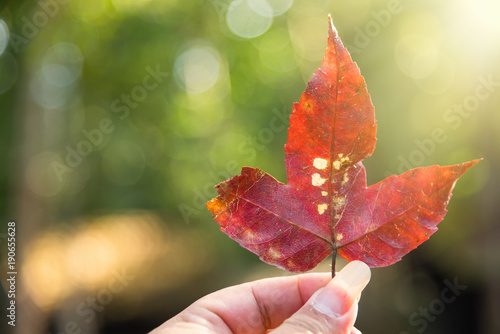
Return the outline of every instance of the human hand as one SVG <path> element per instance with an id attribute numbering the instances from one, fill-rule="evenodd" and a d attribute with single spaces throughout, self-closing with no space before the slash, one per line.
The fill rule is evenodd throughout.
<path id="1" fill-rule="evenodd" d="M 361 332 L 353 327 L 357 315 L 358 303 L 361 292 L 370 280 L 370 268 L 361 261 L 353 261 L 346 265 L 332 280 L 329 274 L 305 274 L 294 276 L 264 279 L 226 288 L 208 295 L 195 302 L 183 311 L 154 330 L 150 334 L 243 334 L 265 333 L 272 328 L 272 334 L 296 334 L 300 333 L 317 334 L 357 334 Z"/>

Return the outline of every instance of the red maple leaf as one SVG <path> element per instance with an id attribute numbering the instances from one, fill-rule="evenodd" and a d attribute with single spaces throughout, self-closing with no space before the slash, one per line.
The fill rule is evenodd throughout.
<path id="1" fill-rule="evenodd" d="M 372 267 L 386 266 L 397 262 L 403 256 L 429 238 L 437 229 L 436 225 L 443 219 L 455 183 L 477 160 L 453 166 L 434 166 L 412 169 L 398 176 L 393 175 L 376 184 L 367 187 L 365 169 L 361 161 L 373 153 L 376 141 L 376 127 L 373 106 L 363 77 L 343 45 L 330 19 L 328 44 L 321 67 L 313 76 L 299 102 L 294 104 L 285 149 L 288 183 L 284 184 L 257 168 L 243 167 L 241 174 L 217 185 L 218 196 L 206 204 L 223 231 L 243 247 L 258 255 L 262 261 L 289 271 L 300 272 L 312 269 L 333 252 L 333 264 L 337 253 L 348 261 L 360 260 Z"/>

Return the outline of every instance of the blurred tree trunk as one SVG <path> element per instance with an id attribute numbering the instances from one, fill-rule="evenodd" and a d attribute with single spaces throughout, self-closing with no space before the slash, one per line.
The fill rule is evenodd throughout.
<path id="1" fill-rule="evenodd" d="M 26 180 L 26 170 L 31 157 L 43 150 L 43 134 L 41 130 L 43 114 L 30 95 L 30 82 L 33 71 L 29 67 L 25 50 L 26 45 L 21 45 L 21 49 L 14 53 L 19 72 L 18 79 L 11 93 L 15 100 L 11 110 L 5 110 L 13 115 L 13 137 L 11 141 L 13 150 L 10 162 L 10 176 L 9 181 L 11 197 L 9 208 L 11 217 L 16 223 L 16 267 L 18 273 L 16 283 L 16 325 L 13 329 L 15 334 L 30 334 L 47 333 L 48 325 L 48 314 L 39 308 L 32 299 L 26 288 L 26 276 L 22 266 L 26 257 L 28 245 L 49 220 L 48 208 L 47 204 L 48 199 L 37 195 L 30 188 Z M 12 33 L 22 37 L 22 18 L 27 17 L 38 4 L 32 1 L 10 1 L 3 4 L 4 13 L 8 13 L 12 21 Z"/>
<path id="2" fill-rule="evenodd" d="M 27 247 L 30 243 L 40 232 L 49 219 L 47 198 L 37 195 L 30 189 L 25 176 L 30 158 L 42 150 L 43 134 L 40 130 L 43 114 L 30 96 L 29 87 L 31 72 L 23 62 L 22 52 L 18 60 L 20 72 L 19 80 L 16 86 L 19 103 L 16 111 L 17 119 L 14 123 L 17 128 L 16 148 L 17 161 L 11 165 L 15 176 L 13 184 L 14 203 L 12 216 L 16 222 L 17 232 L 16 244 L 18 257 L 18 289 L 17 318 L 15 330 L 15 334 L 29 334 L 45 333 L 48 325 L 48 315 L 35 304 L 26 290 L 26 278 L 22 268 L 23 261 L 27 254 Z"/>

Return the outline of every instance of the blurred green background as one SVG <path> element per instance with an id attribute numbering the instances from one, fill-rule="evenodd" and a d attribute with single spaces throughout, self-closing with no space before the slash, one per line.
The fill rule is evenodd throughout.
<path id="1" fill-rule="evenodd" d="M 500 122 L 500 3 L 495 0 L 364 0 L 350 1 L 318 0 L 55 0 L 27 1 L 11 0 L 0 4 L 0 62 L 1 210 L 0 251 L 3 267 L 7 268 L 7 221 L 17 222 L 17 323 L 13 329 L 3 315 L 0 332 L 27 333 L 146 333 L 203 295 L 229 285 L 287 273 L 266 265 L 221 233 L 203 203 L 216 195 L 212 186 L 238 173 L 242 166 L 259 167 L 282 181 L 286 180 L 283 146 L 287 139 L 288 115 L 323 58 L 327 35 L 327 16 L 330 12 L 342 39 L 366 79 L 378 119 L 377 150 L 366 162 L 369 184 L 417 166 L 454 164 L 483 157 L 457 184 L 449 211 L 437 234 L 394 266 L 373 270 L 372 280 L 361 300 L 357 326 L 363 333 L 500 333 L 499 177 L 494 166 L 499 166 Z M 442 293 L 450 282 L 465 286 L 451 303 L 442 301 Z M 2 269 L 1 308 L 7 308 L 6 283 L 7 269 Z M 328 260 L 317 269 L 329 272 Z"/>

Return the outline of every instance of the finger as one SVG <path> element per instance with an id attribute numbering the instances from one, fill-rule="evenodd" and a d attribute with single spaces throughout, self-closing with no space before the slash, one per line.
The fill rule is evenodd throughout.
<path id="1" fill-rule="evenodd" d="M 329 333 L 350 334 L 353 329 L 353 325 L 357 314 L 357 297 L 367 284 L 370 278 L 370 270 L 367 265 L 359 261 L 352 261 L 342 270 L 322 289 L 313 295 L 309 301 L 297 312 L 276 329 L 275 334 L 285 334 L 309 332 L 314 333 Z"/>
<path id="2" fill-rule="evenodd" d="M 318 289 L 324 287 L 331 279 L 330 274 L 326 273 L 320 274 L 307 274 L 285 277 L 265 279 L 222 290 L 221 296 L 216 296 L 226 301 L 222 307 L 216 309 L 212 308 L 225 322 L 233 331 L 233 333 L 246 333 L 261 332 L 267 329 L 274 328 L 278 326 L 286 319 L 298 311 Z"/>
<path id="3" fill-rule="evenodd" d="M 326 285 L 331 279 L 330 273 L 313 273 L 293 276 L 264 279 L 227 288 L 208 295 L 199 300 L 190 306 L 180 314 L 167 322 L 171 326 L 175 324 L 177 328 L 188 317 L 192 327 L 198 328 L 210 326 L 215 333 L 245 333 L 264 332 L 268 329 L 276 327 L 300 309 L 315 292 Z M 208 317 L 210 321 L 205 321 Z"/>

